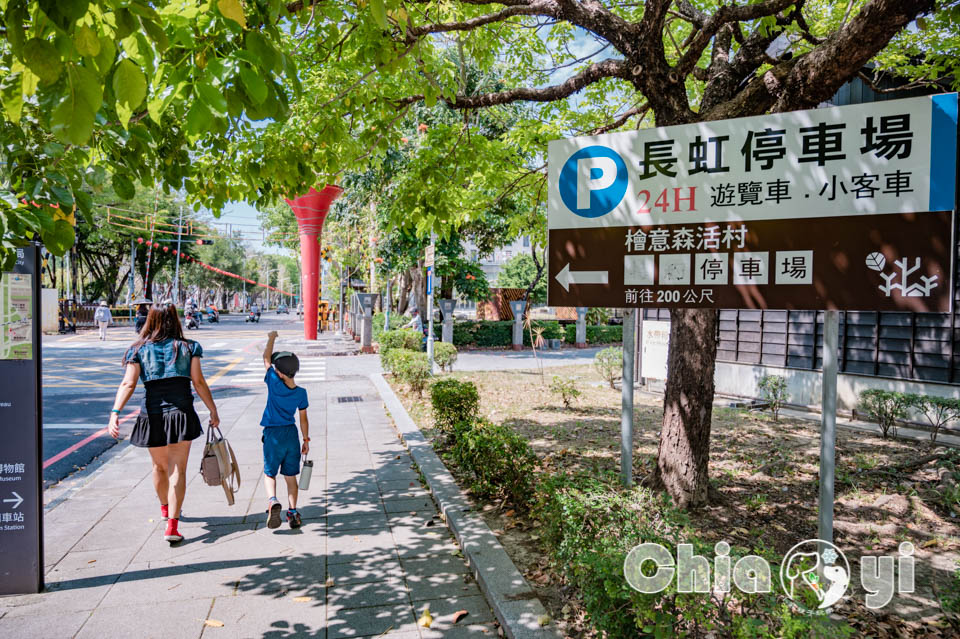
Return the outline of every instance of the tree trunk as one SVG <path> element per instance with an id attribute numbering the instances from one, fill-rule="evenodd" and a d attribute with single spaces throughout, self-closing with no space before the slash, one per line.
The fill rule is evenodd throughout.
<path id="1" fill-rule="evenodd" d="M 525 313 L 529 313 L 530 305 L 529 299 L 532 292 L 540 280 L 543 276 L 546 265 L 546 247 L 543 251 L 542 259 L 538 259 L 536 253 L 537 247 L 535 243 L 531 248 L 531 255 L 536 271 L 535 276 L 527 288 L 524 295 L 523 300 L 525 304 Z"/>
<path id="2" fill-rule="evenodd" d="M 422 321 L 426 323 L 428 319 L 426 316 L 427 311 L 426 290 L 426 279 L 423 272 L 422 259 L 415 268 L 410 269 L 411 281 L 411 287 L 416 299 L 416 304 Z"/>
<path id="3" fill-rule="evenodd" d="M 664 401 L 664 412 L 655 473 L 653 479 L 655 484 L 665 488 L 680 508 L 693 508 L 706 504 L 708 494 L 708 473 L 716 349 L 717 345 L 717 311 L 713 309 L 676 309 L 671 311 L 671 325 L 668 370 Z"/>
<path id="4" fill-rule="evenodd" d="M 406 312 L 409 304 L 409 300 L 411 289 L 411 279 L 409 271 L 405 271 L 400 275 L 399 290 L 399 294 L 396 311 L 398 316 L 403 316 Z"/>

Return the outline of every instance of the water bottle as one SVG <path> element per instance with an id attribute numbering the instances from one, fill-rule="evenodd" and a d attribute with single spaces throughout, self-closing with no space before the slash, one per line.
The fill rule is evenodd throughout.
<path id="1" fill-rule="evenodd" d="M 313 460 L 307 460 L 305 454 L 304 456 L 299 481 L 299 490 L 308 490 L 312 476 L 313 466 Z"/>

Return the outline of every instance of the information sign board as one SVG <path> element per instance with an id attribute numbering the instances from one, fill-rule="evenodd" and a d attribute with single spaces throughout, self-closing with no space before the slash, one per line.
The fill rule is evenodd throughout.
<path id="1" fill-rule="evenodd" d="M 43 587 L 42 523 L 42 484 L 40 350 L 40 302 L 39 247 L 31 245 L 17 250 L 17 260 L 11 272 L 0 273 L 0 381 L 0 461 L 0 595 L 37 592 Z"/>
<path id="2" fill-rule="evenodd" d="M 948 311 L 952 303 L 953 219 L 956 197 L 957 137 L 957 94 L 949 94 L 837 107 L 553 141 L 548 150 L 549 304 L 553 306 L 772 308 L 801 309 Z"/>

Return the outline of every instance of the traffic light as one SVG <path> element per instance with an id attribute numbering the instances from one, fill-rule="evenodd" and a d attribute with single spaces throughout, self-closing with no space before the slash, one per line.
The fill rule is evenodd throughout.
<path id="1" fill-rule="evenodd" d="M 196 242 L 197 245 L 211 245 L 214 243 L 212 239 L 197 239 Z"/>

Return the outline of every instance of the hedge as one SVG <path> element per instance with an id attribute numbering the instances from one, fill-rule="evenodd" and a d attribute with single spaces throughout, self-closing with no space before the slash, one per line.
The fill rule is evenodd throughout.
<path id="1" fill-rule="evenodd" d="M 466 321 L 454 322 L 453 331 L 453 344 L 459 347 L 464 345 L 481 347 L 510 346 L 512 342 L 513 321 Z M 556 321 L 533 321 L 533 329 L 543 328 L 543 339 L 564 339 L 563 327 Z M 525 346 L 530 346 L 530 330 L 524 325 L 523 336 L 523 342 Z M 440 323 L 435 323 L 434 328 L 435 338 L 439 339 L 442 334 L 442 327 Z"/>
<path id="2" fill-rule="evenodd" d="M 617 343 L 622 342 L 622 326 L 588 325 L 586 328 L 586 338 L 588 344 L 600 344 Z M 567 343 L 575 343 L 576 337 L 576 325 L 567 325 L 565 332 L 565 339 Z"/>

